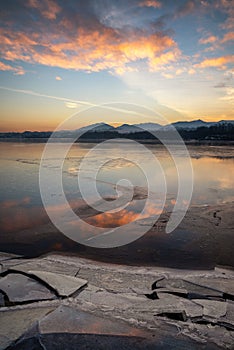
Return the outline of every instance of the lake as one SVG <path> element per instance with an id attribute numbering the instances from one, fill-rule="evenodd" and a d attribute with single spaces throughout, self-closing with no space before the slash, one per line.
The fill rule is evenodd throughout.
<path id="1" fill-rule="evenodd" d="M 39 187 L 39 168 L 45 143 L 0 142 L 1 204 L 1 236 L 0 241 L 3 250 L 34 256 L 53 250 L 81 254 L 108 261 L 108 251 L 112 257 L 115 249 L 119 258 L 112 261 L 129 263 L 151 264 L 184 267 L 184 259 L 167 254 L 167 250 L 172 246 L 181 249 L 178 244 L 192 239 L 200 233 L 177 229 L 177 234 L 171 234 L 164 237 L 162 233 L 157 233 L 150 238 L 150 243 L 146 240 L 142 243 L 143 238 L 122 248 L 103 249 L 84 247 L 61 234 L 55 238 L 43 233 L 43 243 L 41 238 L 35 243 L 35 229 L 48 225 L 49 220 L 42 203 Z M 188 148 L 190 154 L 194 175 L 194 186 L 189 211 L 195 208 L 218 207 L 233 202 L 234 198 L 234 146 L 190 146 Z M 101 196 L 111 201 L 116 195 L 115 184 L 122 179 L 127 179 L 138 189 L 147 189 L 147 181 L 154 182 L 159 188 L 158 172 L 153 169 L 150 173 L 153 178 L 147 179 L 142 169 L 134 163 L 136 159 L 139 164 L 144 164 L 144 168 L 152 168 L 151 160 L 146 157 L 144 152 L 137 152 L 131 145 L 122 158 L 113 156 L 118 153 L 119 143 L 113 143 L 111 151 L 113 158 L 108 160 L 99 170 L 96 179 L 90 178 L 90 170 L 96 167 L 99 162 L 97 154 L 90 154 L 87 169 L 83 167 L 81 176 L 85 179 L 87 197 L 89 193 L 90 184 L 94 181 Z M 78 185 L 77 177 L 82 159 L 96 145 L 89 143 L 77 143 L 72 146 L 64 162 L 62 170 L 64 192 L 68 201 L 73 209 L 85 205 Z M 128 207 L 122 210 L 121 215 L 114 213 L 110 216 L 104 213 L 93 212 L 84 219 L 92 226 L 94 231 L 99 227 L 116 227 L 124 225 L 134 219 L 136 215 L 140 213 L 145 200 L 140 191 L 141 196 L 130 202 Z M 162 166 L 167 186 L 166 200 L 164 210 L 171 211 L 176 200 L 178 185 L 178 181 L 176 167 L 168 153 L 163 146 L 150 144 L 146 146 Z M 199 254 L 197 259 L 193 255 L 188 257 L 190 266 L 201 267 L 203 263 Z M 177 156 L 177 160 L 182 168 L 185 161 L 183 152 Z M 152 242 L 157 245 L 158 255 L 152 258 Z M 48 165 L 51 176 L 58 170 L 48 161 Z M 211 256 L 204 265 L 213 266 L 215 262 Z M 137 256 L 136 251 L 145 247 L 145 252 Z M 57 210 L 56 204 L 51 195 L 51 205 Z M 57 142 L 56 147 L 58 152 L 62 144 Z M 227 256 L 226 264 L 233 264 Z M 100 149 L 100 154 L 104 154 L 105 150 Z M 32 232 L 32 240 L 30 243 L 30 232 Z M 186 252 L 185 245 L 182 251 Z M 27 241 L 22 240 L 27 236 Z"/>

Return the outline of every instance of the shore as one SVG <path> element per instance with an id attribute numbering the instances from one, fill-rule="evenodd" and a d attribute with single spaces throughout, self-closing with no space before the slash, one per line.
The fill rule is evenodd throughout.
<path id="1" fill-rule="evenodd" d="M 234 145 L 234 141 L 233 140 L 229 140 L 202 139 L 199 140 L 193 139 L 189 140 L 183 140 L 186 145 L 200 146 L 204 145 L 205 146 L 232 146 Z M 45 143 L 50 139 L 48 138 L 39 138 L 33 137 L 35 138 L 11 137 L 9 138 L 5 137 L 0 137 L 0 142 L 11 142 L 34 143 Z M 76 142 L 79 143 L 98 143 L 106 141 L 106 138 L 101 138 L 95 139 L 89 138 L 91 139 L 80 139 Z M 152 144 L 161 145 L 162 143 L 158 140 L 137 139 L 136 141 L 141 143 L 144 144 Z M 64 143 L 68 143 L 72 140 L 68 138 L 60 138 L 56 139 L 56 137 L 53 141 L 53 142 Z M 172 139 L 171 144 L 178 144 L 178 141 L 173 141 Z M 111 139 L 113 143 L 115 139 Z M 126 142 L 123 139 L 122 142 Z"/>
<path id="2" fill-rule="evenodd" d="M 0 350 L 35 350 L 116 349 L 158 349 L 162 350 L 173 349 L 211 349 L 233 349 L 234 336 L 234 259 L 232 246 L 234 229 L 233 222 L 234 202 L 220 204 L 191 207 L 177 230 L 170 234 L 164 232 L 171 212 L 164 212 L 152 228 L 141 238 L 126 246 L 110 249 L 105 249 L 86 247 L 72 241 L 61 234 L 52 224 L 48 222 L 16 232 L 1 234 L 0 243 L 4 252 L 0 253 Z M 87 220 L 94 217 L 99 211 L 85 205 L 78 208 L 80 216 Z M 144 198 L 145 192 L 138 188 L 134 196 L 135 200 Z M 147 224 L 148 217 L 144 222 L 139 221 L 138 225 Z"/>
<path id="3" fill-rule="evenodd" d="M 1 303 L 0 314 L 0 349 L 16 350 L 31 349 L 101 349 L 174 349 L 232 349 L 234 338 L 234 271 L 222 268 L 216 268 L 210 271 L 204 270 L 186 270 L 152 267 L 131 267 L 122 265 L 99 263 L 83 258 L 65 256 L 53 253 L 34 259 L 24 259 L 19 256 L 1 253 L 0 257 L 1 261 L 0 296 Z"/>

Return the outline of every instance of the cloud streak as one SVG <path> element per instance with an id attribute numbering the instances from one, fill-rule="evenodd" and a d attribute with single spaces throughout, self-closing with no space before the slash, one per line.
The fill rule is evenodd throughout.
<path id="1" fill-rule="evenodd" d="M 33 96 L 42 97 L 59 101 L 65 102 L 66 106 L 70 108 L 76 108 L 70 106 L 72 105 L 77 107 L 79 105 L 92 106 L 96 106 L 96 105 L 86 101 L 79 100 L 75 100 L 67 98 L 50 95 L 48 95 L 36 92 L 29 90 L 18 89 L 10 88 L 4 86 L 0 86 L 0 89 L 13 92 L 20 93 Z M 70 104 L 69 106 L 67 105 Z"/>
<path id="2" fill-rule="evenodd" d="M 40 93 L 29 90 L 18 89 L 5 87 L 6 86 L 0 86 L 0 89 L 12 92 L 20 93 L 33 96 L 56 100 L 59 101 L 64 102 L 66 107 L 71 108 L 78 108 L 80 104 L 81 106 L 94 107 L 99 107 L 103 109 L 111 110 L 112 111 L 123 112 L 126 114 L 133 114 L 142 118 L 142 113 L 138 112 L 135 110 L 130 110 L 132 109 L 114 107 L 109 105 L 101 104 L 93 104 L 93 103 L 81 100 L 77 100 L 71 99 L 65 97 L 61 97 L 50 95 Z"/>

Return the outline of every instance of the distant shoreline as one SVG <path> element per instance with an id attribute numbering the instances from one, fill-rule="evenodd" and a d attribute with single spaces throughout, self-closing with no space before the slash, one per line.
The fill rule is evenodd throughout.
<path id="1" fill-rule="evenodd" d="M 232 140 L 183 140 L 185 144 L 190 145 L 194 145 L 194 146 L 198 145 L 215 146 L 230 146 L 234 145 L 234 141 Z M 15 138 L 8 138 L 0 137 L 0 142 L 7 142 L 12 143 L 16 142 L 29 143 L 45 143 L 50 139 L 48 138 L 21 138 L 23 137 Z M 80 139 L 75 143 L 98 143 L 103 142 L 107 140 L 106 138 L 102 138 L 98 139 L 97 138 L 95 139 Z M 156 144 L 160 145 L 162 143 L 158 140 L 137 139 L 136 141 L 145 144 Z M 61 143 L 68 143 L 72 141 L 73 143 L 73 140 L 68 138 L 57 138 L 59 139 L 54 139 L 54 142 Z M 170 144 L 176 144 L 179 142 L 171 140 Z M 111 139 L 114 143 L 115 141 L 115 137 Z M 121 141 L 126 142 L 125 138 Z M 116 142 L 119 142 L 119 140 L 117 141 L 116 139 Z"/>

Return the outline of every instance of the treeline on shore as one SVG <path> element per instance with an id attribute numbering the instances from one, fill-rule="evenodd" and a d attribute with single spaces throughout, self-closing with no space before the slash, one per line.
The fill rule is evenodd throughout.
<path id="1" fill-rule="evenodd" d="M 128 133 L 120 133 L 116 131 L 88 131 L 84 133 L 80 134 L 76 131 L 64 131 L 58 132 L 54 135 L 56 138 L 67 139 L 77 136 L 81 142 L 82 141 L 91 140 L 96 141 L 119 138 L 129 139 L 136 140 L 154 140 L 156 141 L 166 139 L 172 140 L 177 138 L 177 133 L 172 129 L 160 129 L 153 132 L 144 131 L 140 131 Z M 220 125 L 216 125 L 208 127 L 199 127 L 196 129 L 177 129 L 178 134 L 179 133 L 183 140 L 199 140 L 197 141 L 206 140 L 215 140 L 234 141 L 234 125 L 230 123 L 231 124 Z M 16 139 L 49 139 L 52 134 L 51 131 L 44 132 L 34 131 L 26 131 L 21 133 L 17 132 L 0 133 L 0 138 L 3 142 L 5 140 Z"/>

